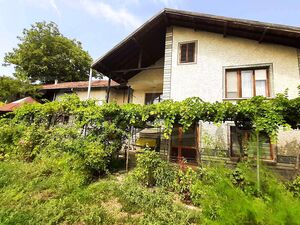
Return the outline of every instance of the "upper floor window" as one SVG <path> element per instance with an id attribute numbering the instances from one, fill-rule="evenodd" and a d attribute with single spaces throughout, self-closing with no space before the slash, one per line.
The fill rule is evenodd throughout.
<path id="1" fill-rule="evenodd" d="M 145 104 L 147 105 L 154 104 L 160 102 L 161 102 L 162 98 L 162 93 L 146 93 L 145 96 Z"/>
<path id="2" fill-rule="evenodd" d="M 196 62 L 196 42 L 190 42 L 188 43 L 180 43 L 179 46 L 180 50 L 179 59 L 179 63 L 191 63 Z"/>
<path id="3" fill-rule="evenodd" d="M 225 98 L 249 98 L 255 96 L 259 96 L 270 97 L 269 82 L 269 68 L 258 68 L 250 69 L 246 69 L 230 69 L 226 70 L 225 79 Z"/>

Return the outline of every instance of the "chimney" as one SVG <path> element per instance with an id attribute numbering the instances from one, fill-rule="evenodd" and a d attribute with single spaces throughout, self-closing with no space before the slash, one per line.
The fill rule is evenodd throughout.
<path id="1" fill-rule="evenodd" d="M 55 79 L 54 83 L 55 85 L 58 84 L 58 79 Z"/>

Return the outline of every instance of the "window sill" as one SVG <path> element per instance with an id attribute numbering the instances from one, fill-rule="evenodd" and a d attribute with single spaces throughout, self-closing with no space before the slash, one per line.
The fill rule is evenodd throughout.
<path id="1" fill-rule="evenodd" d="M 192 65 L 197 64 L 196 60 L 195 62 L 178 62 L 178 65 Z"/>
<path id="2" fill-rule="evenodd" d="M 268 165 L 273 165 L 277 163 L 276 159 L 269 159 L 261 158 L 260 161 Z M 236 162 L 237 162 L 241 161 L 241 157 L 235 156 L 231 156 L 229 157 L 231 161 Z M 255 158 L 247 158 L 249 159 L 256 160 Z"/>
<path id="3" fill-rule="evenodd" d="M 247 98 L 222 98 L 223 101 L 231 101 L 246 100 L 251 98 L 253 97 L 249 97 Z M 266 97 L 266 99 L 274 99 L 274 97 Z M 257 96 L 252 96 L 255 97 Z"/>

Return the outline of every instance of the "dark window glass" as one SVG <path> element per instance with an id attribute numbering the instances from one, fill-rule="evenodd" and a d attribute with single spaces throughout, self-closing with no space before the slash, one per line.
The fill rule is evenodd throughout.
<path id="1" fill-rule="evenodd" d="M 180 62 L 187 62 L 186 54 L 187 50 L 187 44 L 182 44 L 181 47 L 181 48 Z"/>
<path id="2" fill-rule="evenodd" d="M 186 63 L 195 62 L 195 42 L 191 42 L 193 43 L 180 44 L 180 63 Z"/>
<path id="3" fill-rule="evenodd" d="M 243 156 L 256 157 L 257 152 L 256 151 L 256 137 L 254 133 L 252 131 L 244 130 L 239 129 L 234 126 L 230 126 L 231 154 L 233 156 Z M 260 133 L 259 136 L 259 141 L 260 157 L 264 159 L 272 159 L 273 157 L 272 146 L 270 142 L 270 139 L 266 133 Z"/>
<path id="4" fill-rule="evenodd" d="M 197 163 L 197 146 L 196 137 L 197 139 L 196 133 L 195 126 L 190 127 L 189 129 L 182 133 L 181 139 L 181 143 L 179 142 L 180 136 L 179 131 L 179 127 L 177 126 L 176 125 L 172 131 L 171 138 L 171 155 L 170 157 L 171 161 L 178 162 L 179 147 L 181 147 L 181 158 L 185 160 L 189 163 Z"/>
<path id="5" fill-rule="evenodd" d="M 195 43 L 189 43 L 188 46 L 188 62 L 193 62 L 195 61 L 194 56 L 195 58 Z"/>
<path id="6" fill-rule="evenodd" d="M 146 105 L 153 104 L 160 102 L 161 102 L 162 97 L 162 93 L 146 93 L 145 96 L 145 103 Z"/>

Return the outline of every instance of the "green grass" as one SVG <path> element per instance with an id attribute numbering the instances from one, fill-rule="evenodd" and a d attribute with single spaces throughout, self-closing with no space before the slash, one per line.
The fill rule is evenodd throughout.
<path id="1" fill-rule="evenodd" d="M 0 161 L 0 224 L 115 224 L 186 224 L 192 217 L 190 212 L 182 206 L 173 203 L 171 193 L 150 190 L 137 184 L 130 184 L 124 180 L 124 175 L 111 175 L 95 181 L 90 179 L 79 160 L 66 153 L 57 157 L 46 157 L 30 163 L 17 161 Z"/>
<path id="2" fill-rule="evenodd" d="M 95 180 L 86 169 L 82 160 L 75 155 L 67 153 L 40 156 L 32 162 L 26 162 L 14 160 L 0 161 L 0 224 L 79 224 L 175 224 L 299 224 L 300 207 L 299 200 L 295 198 L 274 178 L 267 177 L 262 179 L 262 184 L 264 193 L 261 197 L 252 193 L 251 170 L 240 168 L 241 173 L 238 177 L 246 180 L 237 187 L 227 175 L 231 170 L 220 167 L 207 168 L 197 172 L 184 172 L 181 176 L 184 193 L 190 190 L 191 202 L 187 205 L 181 201 L 180 193 L 176 188 L 171 188 L 169 184 L 164 186 L 157 185 L 150 188 L 139 181 L 136 176 L 136 170 L 128 175 L 124 173 L 111 174 Z M 159 180 L 168 175 L 160 174 Z"/>
<path id="3" fill-rule="evenodd" d="M 66 154 L 60 158 L 51 159 L 51 158 L 39 160 L 32 163 L 16 162 L 0 162 L 0 172 L 1 176 L 0 181 L 0 224 L 59 224 L 63 223 L 70 224 L 78 223 L 91 224 L 99 223 L 112 220 L 104 208 L 99 203 L 107 198 L 106 192 L 112 187 L 117 185 L 113 182 L 106 180 L 91 185 L 87 185 L 86 172 L 75 167 L 78 165 L 75 159 Z M 102 187 L 95 191 L 96 184 Z"/>

